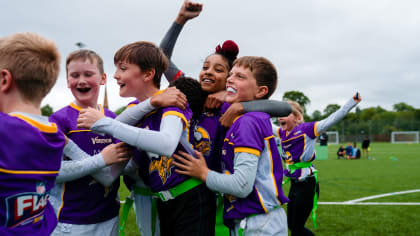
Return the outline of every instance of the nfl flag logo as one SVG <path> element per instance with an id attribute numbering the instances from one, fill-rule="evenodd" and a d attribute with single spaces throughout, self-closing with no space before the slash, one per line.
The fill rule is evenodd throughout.
<path id="1" fill-rule="evenodd" d="M 39 194 L 44 194 L 46 192 L 45 183 L 43 182 L 38 182 L 36 185 L 36 192 Z"/>

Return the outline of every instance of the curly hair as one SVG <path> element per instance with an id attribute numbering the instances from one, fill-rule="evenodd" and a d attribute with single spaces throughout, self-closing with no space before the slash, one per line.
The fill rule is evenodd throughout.
<path id="1" fill-rule="evenodd" d="M 169 86 L 169 87 L 173 87 L 174 86 L 186 95 L 189 106 L 193 113 L 193 119 L 197 119 L 201 114 L 203 110 L 204 103 L 207 97 L 207 94 L 203 91 L 199 82 L 193 78 L 181 76 L 176 80 L 171 82 Z"/>

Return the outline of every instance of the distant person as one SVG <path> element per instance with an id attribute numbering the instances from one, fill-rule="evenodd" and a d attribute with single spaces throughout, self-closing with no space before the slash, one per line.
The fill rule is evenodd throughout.
<path id="1" fill-rule="evenodd" d="M 341 145 L 338 150 L 337 153 L 337 159 L 341 159 L 341 158 L 345 159 L 346 155 L 346 151 L 344 145 Z"/>
<path id="2" fill-rule="evenodd" d="M 363 140 L 362 145 L 362 153 L 364 157 L 369 157 L 369 153 L 370 147 L 369 149 L 370 141 L 369 137 L 367 137 Z"/>
<path id="3" fill-rule="evenodd" d="M 361 149 L 357 148 L 357 144 L 358 143 L 354 142 L 352 147 L 352 151 L 350 156 L 349 154 L 347 157 L 349 159 L 360 159 L 361 153 L 360 154 L 360 150 Z"/>
<path id="4" fill-rule="evenodd" d="M 350 159 L 351 155 L 352 157 L 353 151 L 353 147 L 350 142 L 347 142 L 347 146 L 345 148 L 346 154 L 346 158 L 349 159 Z"/>
<path id="5" fill-rule="evenodd" d="M 327 131 L 322 131 L 321 135 L 319 137 L 321 147 L 322 146 L 327 146 L 328 144 L 328 136 L 326 132 Z"/>

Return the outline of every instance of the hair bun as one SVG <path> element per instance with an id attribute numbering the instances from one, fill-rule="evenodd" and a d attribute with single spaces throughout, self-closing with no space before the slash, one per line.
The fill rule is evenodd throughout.
<path id="1" fill-rule="evenodd" d="M 216 53 L 221 54 L 230 60 L 233 61 L 236 59 L 239 52 L 239 50 L 238 46 L 234 41 L 230 40 L 226 40 L 221 47 L 219 44 L 216 48 Z"/>

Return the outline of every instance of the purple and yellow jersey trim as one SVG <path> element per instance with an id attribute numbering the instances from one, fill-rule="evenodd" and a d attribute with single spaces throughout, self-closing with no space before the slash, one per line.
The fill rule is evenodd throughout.
<path id="1" fill-rule="evenodd" d="M 48 125 L 41 123 L 23 115 L 19 114 L 10 114 L 10 116 L 16 117 L 22 120 L 23 120 L 34 127 L 35 127 L 41 131 L 41 132 L 48 133 L 57 133 L 57 127 L 55 123 L 51 123 Z"/>

